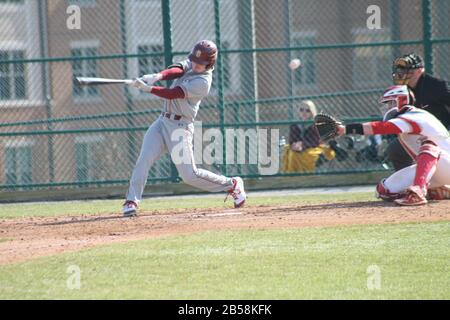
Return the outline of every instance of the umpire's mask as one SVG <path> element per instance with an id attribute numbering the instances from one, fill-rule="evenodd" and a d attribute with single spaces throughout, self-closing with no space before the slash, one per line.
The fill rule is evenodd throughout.
<path id="1" fill-rule="evenodd" d="M 408 85 L 409 82 L 415 70 L 424 67 L 424 63 L 422 57 L 414 53 L 411 53 L 397 58 L 393 62 L 392 69 L 392 73 L 393 83 L 397 85 Z"/>

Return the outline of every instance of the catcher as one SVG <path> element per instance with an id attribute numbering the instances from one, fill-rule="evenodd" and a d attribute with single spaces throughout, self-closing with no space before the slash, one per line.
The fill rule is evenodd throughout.
<path id="1" fill-rule="evenodd" d="M 450 130 L 450 88 L 447 82 L 432 76 L 425 72 L 425 66 L 423 58 L 419 55 L 415 53 L 411 53 L 401 56 L 395 59 L 392 66 L 392 79 L 395 85 L 407 85 L 413 92 L 416 99 L 415 106 L 426 110 L 432 114 L 443 123 L 446 128 Z M 395 171 L 397 171 L 413 164 L 413 160 L 405 150 L 397 139 L 393 139 L 390 143 L 387 150 L 388 157 L 394 167 Z"/>
<path id="2" fill-rule="evenodd" d="M 322 140 L 327 140 L 339 135 L 350 134 L 372 135 L 377 134 L 397 134 L 399 140 L 416 163 L 393 174 L 379 183 L 376 188 L 377 197 L 387 201 L 393 201 L 399 205 L 409 206 L 424 205 L 430 200 L 450 199 L 450 137 L 448 131 L 440 121 L 428 111 L 414 107 L 414 96 L 411 90 L 405 85 L 391 86 L 386 90 L 380 100 L 380 108 L 384 116 L 383 121 L 379 121 L 363 123 L 355 123 L 343 125 L 331 116 L 324 114 L 320 114 L 315 117 L 315 123 Z"/>

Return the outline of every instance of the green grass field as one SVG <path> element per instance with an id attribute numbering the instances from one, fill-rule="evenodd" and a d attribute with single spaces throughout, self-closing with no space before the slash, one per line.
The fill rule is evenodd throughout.
<path id="1" fill-rule="evenodd" d="M 30 260 L 26 262 L 0 266 L 0 299 L 450 299 L 450 221 L 433 223 L 415 223 L 309 228 L 295 228 L 280 230 L 212 231 L 180 236 L 169 236 L 120 244 L 106 245 L 84 250 Z M 15 210 L 16 216 L 72 214 L 78 213 L 73 203 L 33 205 L 12 205 L 7 207 Z M 303 197 L 253 198 L 253 205 L 268 203 L 335 201 L 344 198 L 349 199 L 348 195 L 321 196 Z M 99 208 L 100 201 L 89 203 L 77 203 L 78 211 L 84 214 L 116 211 L 120 201 L 105 201 L 105 207 Z M 168 209 L 174 203 L 159 201 L 151 204 L 161 210 Z M 365 201 L 373 198 L 367 194 L 357 194 L 351 199 Z M 213 199 L 201 199 L 202 204 L 207 208 L 210 201 L 218 202 Z M 3 217 L 13 218 L 11 214 L 5 214 L 4 205 L 0 208 Z M 184 204 L 188 207 L 200 201 L 195 199 Z M 73 270 L 80 270 L 78 287 L 77 276 Z"/>

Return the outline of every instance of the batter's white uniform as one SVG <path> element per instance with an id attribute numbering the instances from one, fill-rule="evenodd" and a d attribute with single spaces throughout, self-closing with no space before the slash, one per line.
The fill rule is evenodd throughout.
<path id="1" fill-rule="evenodd" d="M 197 114 L 202 98 L 208 95 L 212 81 L 212 69 L 208 70 L 203 73 L 196 73 L 192 72 L 192 65 L 189 59 L 180 63 L 185 71 L 184 75 L 174 81 L 171 88 L 179 86 L 184 92 L 185 98 L 172 100 L 164 99 L 164 112 L 172 114 L 171 119 L 161 115 L 149 128 L 144 137 L 139 157 L 133 171 L 126 199 L 139 203 L 141 199 L 151 166 L 157 161 L 162 154 L 168 151 L 172 158 L 182 179 L 186 183 L 206 191 L 214 192 L 227 191 L 233 188 L 233 184 L 232 179 L 224 176 L 215 174 L 209 171 L 197 168 L 194 161 L 193 148 L 194 120 Z M 187 154 L 183 154 L 183 161 L 174 158 L 172 151 L 180 146 L 180 141 L 172 138 L 172 135 L 176 130 L 178 134 L 182 129 L 184 149 Z M 173 120 L 175 115 L 183 116 L 180 120 Z"/>
<path id="2" fill-rule="evenodd" d="M 400 129 L 399 140 L 406 150 L 415 160 L 418 155 L 422 142 L 427 140 L 432 142 L 438 146 L 440 150 L 440 154 L 435 171 L 431 173 L 427 180 L 430 189 L 450 184 L 450 138 L 449 133 L 442 123 L 430 113 L 425 110 L 413 107 L 409 107 L 408 111 L 399 115 L 392 119 L 388 120 Z M 414 164 L 395 173 L 385 180 L 384 184 L 389 191 L 395 193 L 402 193 L 409 187 L 413 185 L 416 171 L 416 165 Z"/>

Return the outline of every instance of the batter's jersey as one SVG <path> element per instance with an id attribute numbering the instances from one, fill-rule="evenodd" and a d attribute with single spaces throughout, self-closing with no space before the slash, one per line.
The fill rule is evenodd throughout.
<path id="1" fill-rule="evenodd" d="M 212 82 L 212 73 L 213 69 L 210 69 L 203 73 L 194 73 L 192 70 L 192 64 L 190 60 L 187 60 L 180 62 L 183 67 L 185 74 L 181 77 L 176 79 L 171 86 L 171 88 L 180 87 L 184 92 L 185 98 L 181 99 L 165 100 L 164 107 L 164 111 L 170 113 L 183 116 L 185 118 L 190 121 L 194 121 L 198 111 L 202 99 L 209 94 Z"/>
<path id="2" fill-rule="evenodd" d="M 394 118 L 387 121 L 392 123 L 402 131 L 398 136 L 400 141 L 410 155 L 415 158 L 418 154 L 423 141 L 428 140 L 439 146 L 442 152 L 450 156 L 450 137 L 449 133 L 442 123 L 434 116 L 425 110 L 413 107 L 409 107 L 408 111 L 405 112 L 398 115 Z"/>

